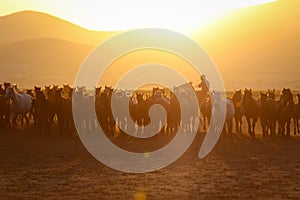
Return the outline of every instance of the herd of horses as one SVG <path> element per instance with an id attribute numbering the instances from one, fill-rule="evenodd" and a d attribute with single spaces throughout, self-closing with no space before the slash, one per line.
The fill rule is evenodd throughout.
<path id="1" fill-rule="evenodd" d="M 234 91 L 232 98 L 224 96 L 219 92 L 206 93 L 206 91 L 190 89 L 190 83 L 175 87 L 171 90 L 165 88 L 153 87 L 152 91 L 147 93 L 142 91 L 131 93 L 125 90 L 117 90 L 108 86 L 95 88 L 91 93 L 84 87 L 73 88 L 68 85 L 58 86 L 45 86 L 45 88 L 37 87 L 23 91 L 16 86 L 6 82 L 0 85 L 0 129 L 24 128 L 32 123 L 37 134 L 51 134 L 52 127 L 57 124 L 61 134 L 76 134 L 76 130 L 72 108 L 82 105 L 80 112 L 79 126 L 87 132 L 99 127 L 107 134 L 113 135 L 117 132 L 134 132 L 138 134 L 145 134 L 145 127 L 150 126 L 151 130 L 168 134 L 175 133 L 179 130 L 187 132 L 200 127 L 206 130 L 208 125 L 222 120 L 212 115 L 221 111 L 221 105 L 225 105 L 225 121 L 223 125 L 223 134 L 231 136 L 232 132 L 241 133 L 243 116 L 246 120 L 250 137 L 255 138 L 256 123 L 260 121 L 263 137 L 272 137 L 278 135 L 290 137 L 291 122 L 294 121 L 294 134 L 300 133 L 298 121 L 300 117 L 300 97 L 297 93 L 297 102 L 294 101 L 293 95 L 290 89 L 283 88 L 279 99 L 276 99 L 275 90 L 269 90 L 265 93 L 261 92 L 258 99 L 253 98 L 251 89 Z M 154 105 L 161 105 L 165 111 L 165 118 L 159 111 Z M 112 102 L 114 102 L 114 109 L 112 110 Z M 196 104 L 197 108 L 190 106 Z M 160 113 L 156 116 L 155 112 Z"/>

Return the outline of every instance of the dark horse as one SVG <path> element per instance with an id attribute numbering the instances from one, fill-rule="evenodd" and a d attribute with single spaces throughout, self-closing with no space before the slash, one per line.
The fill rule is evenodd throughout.
<path id="1" fill-rule="evenodd" d="M 282 95 L 279 102 L 278 121 L 279 123 L 279 134 L 282 134 L 280 135 L 290 137 L 290 129 L 291 119 L 293 114 L 294 104 L 293 100 L 293 96 L 290 89 L 289 88 L 287 89 L 283 88 L 282 93 Z"/>
<path id="2" fill-rule="evenodd" d="M 242 108 L 241 110 L 243 98 L 242 91 L 240 90 L 236 91 L 235 89 L 232 99 L 234 106 L 235 110 L 234 119 L 235 119 L 236 131 L 237 132 L 241 133 L 242 131 L 242 127 L 241 129 L 242 123 Z"/>
<path id="3" fill-rule="evenodd" d="M 300 94 L 297 94 L 298 101 L 297 104 L 294 105 L 294 134 L 296 134 L 296 132 L 300 133 L 299 127 L 300 111 Z"/>
<path id="4" fill-rule="evenodd" d="M 262 93 L 261 91 L 260 106 L 260 120 L 262 128 L 263 135 L 264 137 L 268 136 L 268 132 L 270 129 L 270 136 L 275 136 L 275 127 L 277 118 L 277 114 L 278 110 L 276 101 L 275 100 L 275 90 L 269 90 L 268 93 Z"/>
<path id="5" fill-rule="evenodd" d="M 252 90 L 250 89 L 245 89 L 244 92 L 242 106 L 242 111 L 246 118 L 248 126 L 248 132 L 250 136 L 250 137 L 254 138 L 255 136 L 255 126 L 258 119 L 259 113 L 259 107 L 258 103 L 252 96 Z M 251 122 L 252 119 L 252 124 Z"/>

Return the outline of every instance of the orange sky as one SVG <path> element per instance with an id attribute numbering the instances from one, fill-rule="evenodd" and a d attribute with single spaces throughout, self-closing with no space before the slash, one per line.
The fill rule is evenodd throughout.
<path id="1" fill-rule="evenodd" d="M 259 89 L 290 87 L 300 89 L 300 81 L 298 77 L 300 62 L 298 54 L 300 50 L 300 25 L 298 21 L 300 14 L 300 2 L 296 0 L 280 0 L 271 3 L 232 11 L 208 24 L 203 28 L 197 30 L 197 19 L 193 24 L 196 31 L 190 36 L 206 49 L 208 53 L 217 65 L 222 75 L 226 88 L 230 90 L 248 87 Z M 63 83 L 71 83 L 81 63 L 92 48 L 112 35 L 111 33 L 103 33 L 91 32 L 54 18 L 35 13 L 23 14 L 12 18 L 0 18 L 4 27 L 0 34 L 0 45 L 6 42 L 5 50 L 0 48 L 0 67 L 9 66 L 26 66 L 34 71 L 25 73 L 19 70 L 19 74 L 31 76 L 29 86 L 33 83 L 44 85 L 54 82 Z M 131 66 L 149 62 L 159 62 L 170 65 L 188 77 L 188 79 L 195 83 L 199 82 L 199 74 L 194 72 L 184 61 L 171 55 L 159 52 L 136 52 L 116 61 L 103 79 L 110 83 L 115 81 L 122 73 L 122 66 Z M 25 9 L 42 10 L 47 8 L 46 0 L 30 5 L 23 1 L 18 0 L 19 4 L 15 4 L 10 1 L 5 1 L 0 11 L 0 15 L 14 11 Z M 24 81 L 15 77 L 12 81 L 17 81 Z M 54 54 L 59 53 L 56 60 Z M 69 19 L 76 24 L 76 20 Z M 58 72 L 63 69 L 63 74 Z M 35 73 L 39 74 L 35 78 Z M 39 71 L 42 65 L 43 69 Z M 66 10 L 66 14 L 70 12 Z"/>

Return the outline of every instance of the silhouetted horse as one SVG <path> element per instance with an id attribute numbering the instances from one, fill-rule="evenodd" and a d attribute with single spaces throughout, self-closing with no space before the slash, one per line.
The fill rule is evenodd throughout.
<path id="1" fill-rule="evenodd" d="M 130 107 L 129 109 L 130 101 L 131 101 L 130 96 L 128 96 L 126 91 L 125 90 L 121 90 L 119 91 L 114 91 L 112 96 L 114 104 L 115 112 L 115 119 L 119 128 L 120 129 L 126 132 L 126 129 L 129 128 L 128 125 L 131 129 L 134 125 L 133 124 L 129 124 L 129 121 L 132 120 L 130 114 Z"/>
<path id="2" fill-rule="evenodd" d="M 113 88 L 111 87 L 105 86 L 105 88 L 103 92 L 95 90 L 95 93 L 98 93 L 98 95 L 96 95 L 95 100 L 96 112 L 97 118 L 103 131 L 106 133 L 110 133 L 114 135 L 115 131 L 115 125 L 116 123 L 113 117 L 112 111 L 111 108 L 111 100 L 113 92 Z"/>
<path id="3" fill-rule="evenodd" d="M 199 102 L 197 95 L 194 90 L 191 84 L 193 83 L 189 82 L 176 87 L 174 85 L 173 90 L 173 91 L 177 98 L 178 98 L 178 102 L 180 103 L 180 107 L 182 112 L 181 115 L 182 116 L 181 121 L 181 127 L 182 131 L 192 131 L 195 127 L 195 123 L 197 119 L 200 119 L 200 113 L 198 112 Z"/>
<path id="4" fill-rule="evenodd" d="M 93 106 L 94 96 L 91 96 L 88 92 L 85 87 L 81 87 L 77 86 L 76 90 L 74 92 L 72 102 L 76 107 L 78 109 L 79 109 L 80 107 L 85 109 L 77 110 L 80 112 L 77 123 L 79 125 L 80 131 L 91 132 L 96 127 L 95 124 L 96 117 L 92 114 L 95 108 Z"/>
<path id="5" fill-rule="evenodd" d="M 213 129 L 215 133 L 220 133 L 224 131 L 225 121 L 225 120 L 227 120 L 222 118 L 226 116 L 226 106 L 227 102 L 224 100 L 223 100 L 221 92 L 219 92 L 213 91 L 212 93 L 211 91 L 210 97 L 211 101 L 212 109 L 211 111 L 212 115 L 210 126 L 210 129 Z M 235 113 L 231 113 L 231 120 L 234 114 Z"/>
<path id="6" fill-rule="evenodd" d="M 37 91 L 36 96 L 35 94 L 36 98 L 34 101 L 34 105 L 33 103 L 34 109 L 35 120 L 34 123 L 36 132 L 40 134 L 49 134 L 52 121 L 51 116 L 52 107 L 49 105 L 49 101 L 47 100 L 45 95 L 43 92 L 39 91 Z"/>
<path id="7" fill-rule="evenodd" d="M 208 122 L 208 126 L 210 123 L 212 112 L 212 104 L 210 96 L 209 96 L 207 97 L 206 97 L 204 101 L 201 103 L 200 107 L 200 111 L 203 116 L 203 130 L 204 130 L 208 129 L 206 127 L 206 119 Z"/>
<path id="8" fill-rule="evenodd" d="M 264 137 L 268 136 L 268 132 L 270 129 L 270 136 L 275 136 L 275 127 L 278 114 L 278 108 L 277 104 L 275 100 L 275 90 L 271 91 L 270 89 L 268 92 L 269 93 L 262 93 L 261 91 L 260 98 L 260 120 L 262 128 L 263 136 Z"/>
<path id="9" fill-rule="evenodd" d="M 252 90 L 245 89 L 244 92 L 242 106 L 242 112 L 245 116 L 247 121 L 248 127 L 248 132 L 250 136 L 250 137 L 254 138 L 255 136 L 255 126 L 258 119 L 259 113 L 259 107 L 258 103 L 252 96 Z"/>
<path id="10" fill-rule="evenodd" d="M 298 133 L 296 132 L 300 133 L 299 125 L 300 113 L 300 94 L 297 94 L 297 98 L 298 100 L 297 104 L 294 105 L 294 116 L 293 114 L 294 120 L 294 134 Z"/>
<path id="11" fill-rule="evenodd" d="M 293 115 L 294 105 L 293 100 L 293 96 L 290 89 L 283 88 L 281 97 L 278 106 L 279 104 L 279 110 L 278 114 L 279 118 L 278 117 L 279 127 L 279 135 L 280 133 L 283 137 L 284 136 L 290 137 L 290 129 L 291 119 Z"/>
<path id="12" fill-rule="evenodd" d="M 28 125 L 29 123 L 29 119 L 27 115 L 27 113 L 29 113 L 31 109 L 32 97 L 29 95 L 25 93 L 18 93 L 16 87 L 8 87 L 6 91 L 5 98 L 7 100 L 11 99 L 11 105 L 12 119 L 12 123 L 15 127 L 16 125 L 16 121 L 19 115 L 21 116 L 21 123 L 23 128 L 23 118 L 25 118 Z"/>
<path id="13" fill-rule="evenodd" d="M 243 98 L 242 91 L 240 90 L 236 91 L 235 89 L 232 99 L 234 105 L 235 111 L 234 117 L 235 121 L 236 128 L 236 132 L 241 133 L 242 131 L 242 114 L 243 116 L 242 109 L 242 104 Z"/>
<path id="14" fill-rule="evenodd" d="M 0 84 L 0 129 L 3 128 L 9 128 L 10 126 L 10 106 L 9 102 L 5 99 L 5 95 L 6 91 L 2 86 L 2 84 Z"/>
<path id="15" fill-rule="evenodd" d="M 229 136 L 232 136 L 232 129 L 233 119 L 235 115 L 235 109 L 234 104 L 232 100 L 233 99 L 227 98 L 226 98 L 222 101 L 225 101 L 226 105 L 226 115 L 225 122 L 223 130 L 224 135 L 225 134 L 229 134 Z M 226 129 L 227 127 L 227 131 Z"/>
<path id="16" fill-rule="evenodd" d="M 62 94 L 62 90 L 54 90 L 55 92 L 55 107 L 57 108 L 56 112 L 59 124 L 60 132 L 61 134 L 68 133 L 66 134 L 71 134 L 75 133 L 75 128 L 72 111 L 72 94 L 74 89 L 70 87 L 68 95 L 66 92 L 63 97 Z"/>
<path id="17" fill-rule="evenodd" d="M 167 110 L 167 123 L 166 132 L 169 133 L 173 133 L 177 131 L 175 130 L 178 130 L 180 124 L 181 114 L 180 105 L 178 99 L 174 93 L 172 92 L 171 91 L 170 98 L 170 102 L 169 107 Z"/>

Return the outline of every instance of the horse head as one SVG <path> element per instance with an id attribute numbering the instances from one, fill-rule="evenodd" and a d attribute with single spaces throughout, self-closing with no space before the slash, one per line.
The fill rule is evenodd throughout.
<path id="1" fill-rule="evenodd" d="M 291 103 L 293 100 L 292 92 L 291 92 L 290 88 L 283 88 L 282 92 L 282 96 L 281 101 L 282 99 L 283 103 Z"/>
<path id="2" fill-rule="evenodd" d="M 45 86 L 45 89 L 46 93 L 50 90 L 50 86 Z"/>
<path id="3" fill-rule="evenodd" d="M 41 91 L 41 87 L 34 86 L 34 91 L 37 92 Z"/>
<path id="4" fill-rule="evenodd" d="M 244 92 L 243 99 L 248 99 L 252 98 L 252 89 L 249 89 L 245 88 Z"/>
<path id="5" fill-rule="evenodd" d="M 15 92 L 13 87 L 8 87 L 6 90 L 5 95 L 5 99 L 6 101 L 10 99 L 14 99 L 15 97 Z"/>
<path id="6" fill-rule="evenodd" d="M 100 87 L 96 87 L 94 88 L 95 90 L 95 96 L 96 96 L 100 95 L 101 91 L 101 87 L 102 89 L 101 85 Z"/>
<path id="7" fill-rule="evenodd" d="M 136 95 L 136 99 L 138 103 L 142 103 L 144 101 L 144 97 L 143 99 L 144 94 L 141 93 L 137 93 Z"/>
<path id="8" fill-rule="evenodd" d="M 4 89 L 7 90 L 11 85 L 11 83 L 5 82 L 4 83 Z"/>
<path id="9" fill-rule="evenodd" d="M 3 88 L 1 83 L 0 85 L 0 95 L 5 95 L 5 90 Z"/>
<path id="10" fill-rule="evenodd" d="M 261 102 L 266 102 L 267 101 L 267 97 L 268 97 L 267 93 L 260 92 L 260 98 Z"/>
<path id="11" fill-rule="evenodd" d="M 271 90 L 269 89 L 267 93 L 269 99 L 275 100 L 275 95 L 276 97 L 275 93 L 275 89 Z"/>
<path id="12" fill-rule="evenodd" d="M 27 89 L 26 92 L 26 94 L 28 94 L 33 97 L 34 96 L 33 91 L 32 89 Z"/>
<path id="13" fill-rule="evenodd" d="M 232 98 L 233 101 L 235 106 L 240 106 L 243 99 L 242 90 L 241 89 L 239 90 L 234 90 L 234 94 Z"/>

